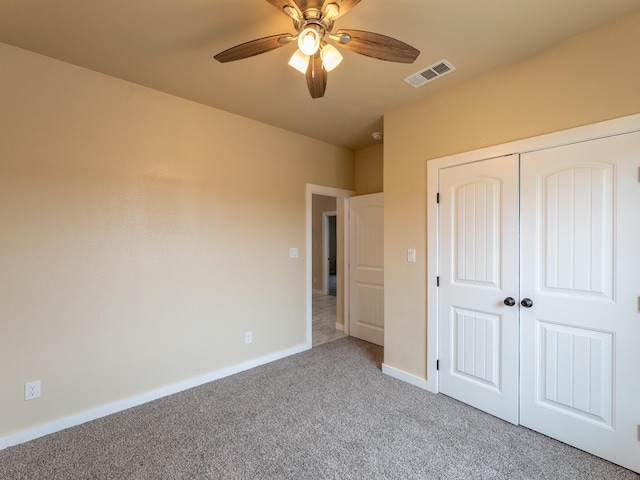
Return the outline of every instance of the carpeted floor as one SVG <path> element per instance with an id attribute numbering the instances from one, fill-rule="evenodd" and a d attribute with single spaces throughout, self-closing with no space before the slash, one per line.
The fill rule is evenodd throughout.
<path id="1" fill-rule="evenodd" d="M 640 479 L 639 475 L 526 429 L 513 426 L 442 395 L 434 395 L 384 375 L 380 371 L 382 348 L 351 338 L 346 338 L 319 346 L 312 350 L 52 435 L 0 451 L 0 478 L 4 480 L 21 479 L 485 479 Z"/>

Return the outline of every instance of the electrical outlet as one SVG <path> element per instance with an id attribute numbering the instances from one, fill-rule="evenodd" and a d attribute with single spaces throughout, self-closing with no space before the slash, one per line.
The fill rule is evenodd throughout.
<path id="1" fill-rule="evenodd" d="M 35 381 L 25 383 L 25 400 L 32 400 L 41 397 L 41 383 L 40 379 Z"/>
<path id="2" fill-rule="evenodd" d="M 249 331 L 245 333 L 245 344 L 251 344 L 252 342 L 252 333 L 253 332 Z"/>

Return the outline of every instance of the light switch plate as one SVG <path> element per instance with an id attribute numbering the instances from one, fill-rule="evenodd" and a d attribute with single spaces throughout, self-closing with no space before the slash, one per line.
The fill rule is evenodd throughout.
<path id="1" fill-rule="evenodd" d="M 407 254 L 407 261 L 413 263 L 417 262 L 416 261 L 416 249 L 408 249 Z"/>
<path id="2" fill-rule="evenodd" d="M 292 258 L 298 258 L 298 248 L 292 247 L 289 251 L 289 257 Z"/>

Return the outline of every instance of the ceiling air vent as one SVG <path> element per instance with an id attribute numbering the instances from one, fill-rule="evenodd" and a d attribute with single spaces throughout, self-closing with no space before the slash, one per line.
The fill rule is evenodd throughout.
<path id="1" fill-rule="evenodd" d="M 404 81 L 415 88 L 420 87 L 434 80 L 455 70 L 455 68 L 451 63 L 446 60 L 442 60 L 416 73 L 404 79 Z"/>

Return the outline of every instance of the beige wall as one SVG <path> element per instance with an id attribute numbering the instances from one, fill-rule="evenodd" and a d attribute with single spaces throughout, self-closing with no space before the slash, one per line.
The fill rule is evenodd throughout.
<path id="1" fill-rule="evenodd" d="M 380 143 L 367 148 L 356 151 L 354 158 L 354 181 L 356 194 L 360 195 L 383 192 L 383 144 Z"/>
<path id="2" fill-rule="evenodd" d="M 305 343 L 305 183 L 353 189 L 353 155 L 350 151 L 18 49 L 0 43 L 0 133 L 0 323 L 0 437 L 53 420 L 295 347 Z M 23 401 L 24 382 L 42 379 L 42 399 Z M 253 330 L 253 345 L 244 345 L 244 331 Z M 300 258 L 289 259 L 289 247 L 299 247 Z"/>
<path id="3" fill-rule="evenodd" d="M 385 364 L 426 379 L 426 233 L 426 205 L 427 193 L 426 160 L 534 136 L 640 112 L 640 62 L 637 55 L 640 42 L 640 12 L 614 23 L 572 39 L 519 63 L 502 68 L 445 91 L 426 100 L 388 113 L 385 117 L 384 172 L 385 214 Z M 418 262 L 412 265 L 406 262 L 406 248 L 417 248 Z M 436 110 L 438 115 L 429 115 Z"/>
<path id="4" fill-rule="evenodd" d="M 329 197 L 321 195 L 313 195 L 312 206 L 312 288 L 315 290 L 323 290 L 324 281 L 323 262 L 324 257 L 323 212 L 337 212 L 337 203 L 335 197 Z"/>

